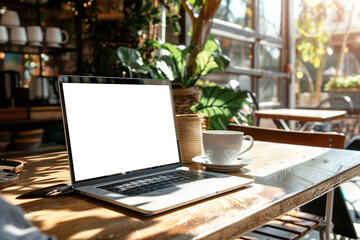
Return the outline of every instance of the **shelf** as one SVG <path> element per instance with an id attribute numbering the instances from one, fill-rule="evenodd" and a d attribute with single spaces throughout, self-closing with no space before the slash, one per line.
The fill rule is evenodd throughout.
<path id="1" fill-rule="evenodd" d="M 120 20 L 124 19 L 124 14 L 120 13 L 99 13 L 97 17 L 97 20 L 100 21 L 111 21 Z"/>
<path id="2" fill-rule="evenodd" d="M 0 44 L 0 51 L 11 53 L 18 53 L 37 54 L 45 53 L 50 54 L 54 54 L 68 52 L 73 51 L 77 51 L 77 49 L 73 47 L 62 47 L 58 48 L 42 46 L 40 47 L 36 46 L 22 45 L 15 45 L 11 44 L 7 43 L 9 44 Z"/>
<path id="3" fill-rule="evenodd" d="M 19 120 L 24 120 L 28 119 L 29 115 L 28 114 L 28 108 L 24 107 L 18 107 L 16 108 L 0 108 L 0 121 L 4 121 Z"/>
<path id="4" fill-rule="evenodd" d="M 61 106 L 43 106 L 41 107 L 31 107 L 30 110 L 30 120 L 62 120 Z"/>
<path id="5" fill-rule="evenodd" d="M 74 19 L 76 17 L 74 12 L 63 12 L 65 13 L 60 13 L 57 18 L 59 20 L 67 20 Z"/>
<path id="6" fill-rule="evenodd" d="M 50 6 L 61 3 L 62 2 L 67 2 L 63 0 L 2 0 L 2 3 L 7 4 L 19 4 L 32 7 L 47 6 L 47 5 Z"/>
<path id="7" fill-rule="evenodd" d="M 41 122 L 53 122 L 62 121 L 62 115 L 60 106 L 41 106 L 37 107 L 30 107 L 30 111 L 28 108 L 0 108 L 0 125 L 6 125 L 21 124 Z"/>

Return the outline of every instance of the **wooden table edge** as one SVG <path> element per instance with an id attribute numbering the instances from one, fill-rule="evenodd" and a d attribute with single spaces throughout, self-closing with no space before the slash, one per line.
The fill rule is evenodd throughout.
<path id="1" fill-rule="evenodd" d="M 323 195 L 344 183 L 348 181 L 359 174 L 360 170 L 360 164 L 344 172 L 340 175 L 335 176 L 331 178 L 331 180 L 317 184 L 316 187 L 299 192 L 284 201 L 281 199 L 274 204 L 270 210 L 269 206 L 265 206 L 254 214 L 253 214 L 245 219 L 243 218 L 239 221 L 227 226 L 217 230 L 213 232 L 204 233 L 196 237 L 196 239 L 212 239 L 216 240 L 225 239 L 230 239 L 235 237 L 239 237 L 248 233 L 289 211 L 319 197 Z M 257 227 L 253 228 L 248 228 L 247 225 L 248 222 L 254 222 L 254 221 L 259 223 Z M 275 211 L 278 214 L 274 214 Z M 306 198 L 303 196 L 306 195 Z"/>

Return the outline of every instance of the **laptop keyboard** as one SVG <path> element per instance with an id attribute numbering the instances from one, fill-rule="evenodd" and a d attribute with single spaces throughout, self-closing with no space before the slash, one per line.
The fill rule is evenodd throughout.
<path id="1" fill-rule="evenodd" d="M 180 171 L 182 170 L 174 172 L 160 174 L 142 178 L 132 180 L 108 185 L 99 187 L 101 189 L 121 194 L 128 196 L 135 196 L 137 195 L 151 192 L 181 184 L 197 181 L 199 180 L 214 177 L 208 174 L 202 173 L 198 173 L 186 171 Z"/>

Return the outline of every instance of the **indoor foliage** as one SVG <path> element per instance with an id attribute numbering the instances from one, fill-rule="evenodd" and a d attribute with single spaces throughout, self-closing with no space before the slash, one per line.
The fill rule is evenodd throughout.
<path id="1" fill-rule="evenodd" d="M 227 127 L 230 122 L 241 123 L 245 123 L 252 124 L 251 112 L 252 110 L 249 101 L 247 100 L 247 96 L 245 92 L 238 92 L 226 87 L 222 86 L 210 86 L 202 88 L 202 97 L 199 103 L 191 107 L 191 110 L 195 112 L 201 112 L 201 113 L 211 117 L 210 125 L 210 129 L 227 129 Z"/>
<path id="2" fill-rule="evenodd" d="M 193 87 L 200 77 L 206 75 L 213 71 L 224 71 L 228 66 L 230 62 L 229 58 L 221 53 L 221 48 L 219 42 L 211 36 L 207 41 L 202 51 L 200 51 L 196 57 L 195 64 L 195 71 L 189 76 L 188 71 L 188 61 L 187 63 L 188 56 L 194 46 L 192 45 L 187 47 L 183 46 L 179 46 L 169 43 L 162 44 L 156 41 L 149 41 L 147 44 L 162 51 L 160 56 L 155 56 L 152 63 L 149 63 L 138 50 L 125 47 L 120 47 L 117 49 L 117 53 L 122 65 L 126 67 L 131 76 L 145 76 L 151 78 L 156 78 L 167 79 L 173 82 L 173 86 L 179 86 L 182 88 Z"/>

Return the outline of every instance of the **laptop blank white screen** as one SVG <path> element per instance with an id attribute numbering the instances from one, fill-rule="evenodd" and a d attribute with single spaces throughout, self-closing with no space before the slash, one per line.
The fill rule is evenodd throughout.
<path id="1" fill-rule="evenodd" d="M 147 85 L 113 84 L 69 83 L 63 83 L 64 102 L 65 102 L 69 136 L 73 163 L 75 181 L 78 181 L 121 173 L 176 163 L 180 162 L 178 151 L 174 118 L 172 110 L 170 90 L 168 85 Z"/>

